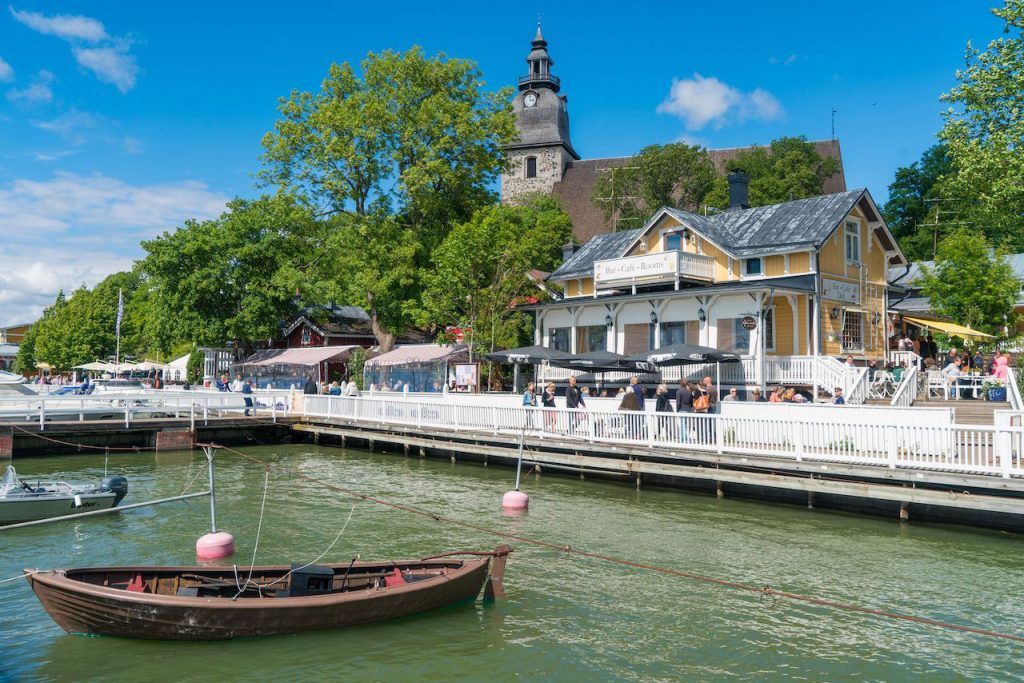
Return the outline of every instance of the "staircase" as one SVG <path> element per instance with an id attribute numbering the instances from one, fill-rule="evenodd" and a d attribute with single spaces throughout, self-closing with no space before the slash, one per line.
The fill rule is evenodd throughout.
<path id="1" fill-rule="evenodd" d="M 915 403 L 915 407 L 928 407 L 953 408 L 955 416 L 954 420 L 957 424 L 980 425 L 994 426 L 994 418 L 993 413 L 997 410 L 1009 410 L 1012 406 L 1007 402 L 997 402 L 981 400 L 972 400 L 946 401 L 934 398 L 929 400 L 919 400 Z"/>

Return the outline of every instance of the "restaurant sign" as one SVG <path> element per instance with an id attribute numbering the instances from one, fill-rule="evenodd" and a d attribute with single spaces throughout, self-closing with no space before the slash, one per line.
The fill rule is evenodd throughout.
<path id="1" fill-rule="evenodd" d="M 855 304 L 861 304 L 861 294 L 859 285 L 856 283 L 841 281 L 823 277 L 822 280 L 822 295 L 824 299 L 839 301 Z"/>
<path id="2" fill-rule="evenodd" d="M 678 252 L 671 251 L 646 255 L 594 262 L 594 276 L 597 285 L 615 282 L 625 282 L 642 280 L 667 276 L 675 276 L 678 272 Z"/>

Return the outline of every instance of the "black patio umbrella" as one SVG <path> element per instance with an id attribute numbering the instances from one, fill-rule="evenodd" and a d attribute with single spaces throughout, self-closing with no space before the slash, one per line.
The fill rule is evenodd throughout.
<path id="1" fill-rule="evenodd" d="M 570 358 L 571 354 L 542 346 L 535 345 L 526 347 L 493 352 L 484 355 L 485 360 L 501 363 L 509 363 L 514 365 L 513 392 L 518 391 L 519 377 L 519 367 L 524 364 L 535 365 L 562 359 Z"/>
<path id="2" fill-rule="evenodd" d="M 659 366 L 674 366 L 704 363 L 715 363 L 716 371 L 715 386 L 720 389 L 720 364 L 728 362 L 741 362 L 739 354 L 728 352 L 724 352 L 714 348 L 682 343 L 678 343 L 657 349 L 647 351 L 626 357 L 624 362 L 650 367 Z"/>
<path id="3" fill-rule="evenodd" d="M 562 359 L 556 359 L 549 361 L 552 366 L 592 373 L 599 373 L 619 371 L 627 371 L 635 368 L 628 363 L 624 363 L 626 356 L 612 352 L 599 350 L 579 354 Z"/>

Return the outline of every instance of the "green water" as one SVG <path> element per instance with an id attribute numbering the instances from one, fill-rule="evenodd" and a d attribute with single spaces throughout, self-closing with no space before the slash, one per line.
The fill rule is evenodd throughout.
<path id="1" fill-rule="evenodd" d="M 0 680 L 209 681 L 223 680 L 540 681 L 790 679 L 794 680 L 1024 679 L 1024 644 L 782 601 L 767 609 L 755 595 L 515 543 L 506 578 L 508 602 L 467 604 L 397 622 L 346 630 L 220 643 L 150 642 L 64 634 L 47 616 L 23 580 L 0 585 Z M 288 478 L 290 468 L 380 497 L 437 511 L 458 519 L 599 552 L 733 580 L 1024 635 L 1024 539 L 1010 535 L 876 520 L 806 509 L 607 484 L 548 475 L 526 478 L 532 508 L 525 517 L 502 517 L 498 505 L 513 476 L 508 469 L 305 446 L 246 448 L 251 455 L 275 462 L 257 561 L 270 564 L 312 560 L 328 546 L 348 517 L 353 501 L 323 488 Z M 0 533 L 0 579 L 16 575 L 21 568 L 105 564 L 180 564 L 194 561 L 194 542 L 209 522 L 206 498 L 110 516 Z M 488 535 L 359 501 L 344 536 L 326 561 L 418 556 L 456 549 L 491 549 L 498 540 Z M 260 466 L 226 454 L 217 464 L 220 526 L 237 536 L 237 563 L 247 563 L 252 552 L 263 482 Z M 201 452 L 110 457 L 109 470 L 130 477 L 129 503 L 179 494 L 205 460 Z M 102 475 L 103 456 L 70 455 L 15 461 L 21 476 L 90 480 Z"/>

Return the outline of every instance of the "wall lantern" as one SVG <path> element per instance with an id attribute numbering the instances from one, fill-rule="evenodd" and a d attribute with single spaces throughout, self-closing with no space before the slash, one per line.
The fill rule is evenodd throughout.
<path id="1" fill-rule="evenodd" d="M 652 310 L 650 314 L 650 320 L 651 324 L 657 324 L 658 320 L 658 318 L 656 312 Z"/>
<path id="2" fill-rule="evenodd" d="M 706 321 L 706 314 L 704 309 L 700 308 L 698 311 L 698 319 L 701 323 L 705 323 Z"/>
<path id="3" fill-rule="evenodd" d="M 608 328 L 611 328 L 613 325 L 613 319 L 610 315 L 606 315 L 605 321 Z"/>
<path id="4" fill-rule="evenodd" d="M 833 306 L 830 311 L 830 317 L 833 319 L 837 319 L 839 318 L 840 310 L 838 306 Z"/>

